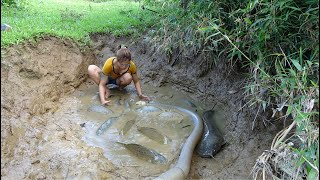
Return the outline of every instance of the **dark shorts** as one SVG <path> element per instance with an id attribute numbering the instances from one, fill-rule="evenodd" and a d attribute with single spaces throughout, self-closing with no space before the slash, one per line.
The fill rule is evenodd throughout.
<path id="1" fill-rule="evenodd" d="M 116 80 L 117 79 L 113 79 L 111 76 L 108 76 L 108 83 L 105 85 L 110 84 L 112 84 L 117 85 Z"/>

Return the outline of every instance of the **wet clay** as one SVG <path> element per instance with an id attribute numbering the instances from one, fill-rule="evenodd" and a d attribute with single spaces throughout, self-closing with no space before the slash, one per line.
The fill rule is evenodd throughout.
<path id="1" fill-rule="evenodd" d="M 224 137 L 229 145 L 223 148 L 213 159 L 201 158 L 195 152 L 192 159 L 191 168 L 187 179 L 250 179 L 250 173 L 256 159 L 269 145 L 276 131 L 264 129 L 256 124 L 256 130 L 251 130 L 253 115 L 243 109 L 239 111 L 242 94 L 238 77 L 229 82 L 226 77 L 218 74 L 225 71 L 212 70 L 207 76 L 196 76 L 200 68 L 193 66 L 192 62 L 179 64 L 174 67 L 166 64 L 166 57 L 155 51 L 155 47 L 150 46 L 142 39 L 115 38 L 111 35 L 92 35 L 93 44 L 91 48 L 80 48 L 73 42 L 52 37 L 47 37 L 32 43 L 26 43 L 1 50 L 1 179 L 151 179 L 162 173 L 168 166 L 151 171 L 147 171 L 137 159 L 128 164 L 124 164 L 119 158 L 111 159 L 117 155 L 98 145 L 107 143 L 93 138 L 90 133 L 109 118 L 107 114 L 96 112 L 97 108 L 88 111 L 89 105 L 99 105 L 97 87 L 92 81 L 87 79 L 87 68 L 89 64 L 96 64 L 101 67 L 105 58 L 114 55 L 116 44 L 126 44 L 130 49 L 138 68 L 138 74 L 141 80 L 143 92 L 158 102 L 175 105 L 201 113 L 211 109 L 218 111 L 219 121 L 224 130 Z M 127 119 L 118 125 L 124 128 L 119 131 L 110 131 L 101 136 L 113 134 L 130 137 L 131 131 L 139 127 L 151 127 L 144 124 L 138 124 L 138 119 Z M 113 105 L 108 107 L 114 114 L 129 113 L 123 108 L 116 108 L 126 106 L 126 99 L 115 95 L 111 98 Z M 171 123 L 172 127 L 179 129 L 182 141 L 192 129 L 191 124 L 183 118 L 180 123 Z M 129 105 L 139 101 L 134 88 L 127 87 L 124 93 L 132 97 L 133 101 Z M 154 146 L 149 148 L 157 151 L 161 150 L 159 142 L 154 142 Z M 156 128 L 163 136 L 168 133 L 160 131 L 166 129 L 159 124 L 160 128 Z M 159 114 L 159 118 L 167 118 L 171 112 Z M 174 163 L 179 150 L 168 162 Z M 128 151 L 123 145 L 118 144 L 119 150 Z M 168 137 L 168 143 L 175 140 L 173 137 Z M 188 64 L 194 68 L 187 68 L 182 64 Z M 127 145 L 134 142 L 120 142 Z M 178 150 L 181 143 L 176 143 Z M 270 124 L 270 128 L 276 127 Z"/>

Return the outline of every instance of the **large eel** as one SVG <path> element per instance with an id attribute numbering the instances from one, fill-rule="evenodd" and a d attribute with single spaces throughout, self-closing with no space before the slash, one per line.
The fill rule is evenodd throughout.
<path id="1" fill-rule="evenodd" d="M 204 127 L 203 133 L 201 139 L 196 148 L 196 151 L 198 155 L 204 158 L 213 158 L 214 155 L 219 152 L 219 151 L 225 143 L 222 132 L 219 129 L 216 124 L 216 119 L 214 119 L 214 114 L 216 113 L 212 110 L 208 110 L 210 111 L 205 111 L 202 116 Z"/>
<path id="2" fill-rule="evenodd" d="M 194 128 L 184 144 L 183 148 L 182 149 L 178 160 L 175 166 L 162 174 L 158 177 L 154 179 L 158 180 L 174 180 L 185 179 L 189 173 L 193 152 L 196 146 L 202 135 L 203 129 L 203 123 L 201 118 L 195 113 L 189 110 L 180 107 L 168 105 L 162 105 L 161 103 L 161 106 L 166 106 L 177 109 L 188 114 L 191 118 L 193 122 L 194 126 Z"/>

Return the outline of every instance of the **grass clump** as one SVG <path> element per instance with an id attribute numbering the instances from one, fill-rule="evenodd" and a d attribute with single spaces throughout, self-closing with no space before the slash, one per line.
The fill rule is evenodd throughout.
<path id="1" fill-rule="evenodd" d="M 17 44 L 28 39 L 45 35 L 51 35 L 63 38 L 70 38 L 81 43 L 88 43 L 89 39 L 89 34 L 98 32 L 111 33 L 115 35 L 137 35 L 153 24 L 153 16 L 147 12 L 142 13 L 138 3 L 133 1 L 125 1 L 115 0 L 98 3 L 86 0 L 79 0 L 75 1 L 69 0 L 62 1 L 56 0 L 29 0 L 22 6 L 1 6 L 1 21 L 8 24 L 13 28 L 12 32 L 1 32 L 1 46 L 4 47 L 10 45 Z"/>
<path id="2" fill-rule="evenodd" d="M 247 95 L 247 105 L 255 107 L 260 111 L 273 110 L 271 118 L 275 118 L 276 114 L 280 114 L 279 119 L 290 119 L 293 123 L 282 131 L 275 137 L 271 150 L 266 152 L 258 159 L 253 171 L 253 175 L 256 179 L 260 174 L 264 178 L 268 175 L 283 178 L 288 177 L 292 178 L 301 177 L 313 180 L 319 176 L 319 64 L 319 2 L 315 0 L 298 1 L 290 0 L 269 1 L 265 0 L 237 0 L 233 1 L 227 0 L 209 1 L 205 0 L 189 1 L 183 0 L 157 1 L 157 5 L 152 1 L 145 0 L 146 5 L 162 7 L 161 12 L 162 18 L 156 29 L 152 31 L 153 41 L 159 49 L 167 53 L 172 66 L 177 61 L 193 60 L 195 56 L 203 55 L 208 68 L 220 62 L 219 59 L 226 59 L 232 67 L 235 63 L 243 68 L 248 76 L 248 82 L 245 87 Z M 286 161 L 292 162 L 290 167 L 277 168 Z"/>

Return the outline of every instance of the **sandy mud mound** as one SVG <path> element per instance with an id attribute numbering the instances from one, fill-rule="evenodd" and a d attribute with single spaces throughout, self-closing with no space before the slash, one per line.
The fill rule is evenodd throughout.
<path id="1" fill-rule="evenodd" d="M 9 48 L 6 51 L 2 50 L 1 71 L 1 95 L 3 99 L 1 103 L 1 107 L 9 111 L 14 110 L 16 113 L 26 109 L 28 113 L 35 114 L 42 114 L 46 112 L 53 112 L 57 109 L 55 102 L 59 99 L 61 95 L 66 94 L 79 86 L 87 77 L 87 66 L 94 61 L 94 56 L 80 52 L 80 49 L 74 44 L 72 42 L 64 41 L 54 38 L 47 38 L 41 41 L 37 45 L 25 44 L 17 47 Z"/>
<path id="2" fill-rule="evenodd" d="M 1 60 L 1 161 L 1 177 L 11 179 L 32 178 L 31 169 L 35 166 L 39 164 L 45 165 L 41 159 L 32 159 L 38 156 L 40 150 L 36 148 L 45 136 L 56 135 L 54 132 L 56 128 L 46 131 L 42 128 L 50 129 L 47 124 L 60 123 L 55 118 L 47 119 L 39 116 L 45 114 L 52 114 L 58 110 L 61 103 L 59 99 L 75 89 L 86 79 L 87 68 L 95 59 L 93 55 L 88 52 L 81 52 L 79 48 L 72 42 L 51 37 L 47 37 L 35 45 L 29 43 L 1 50 L 2 57 Z"/>

